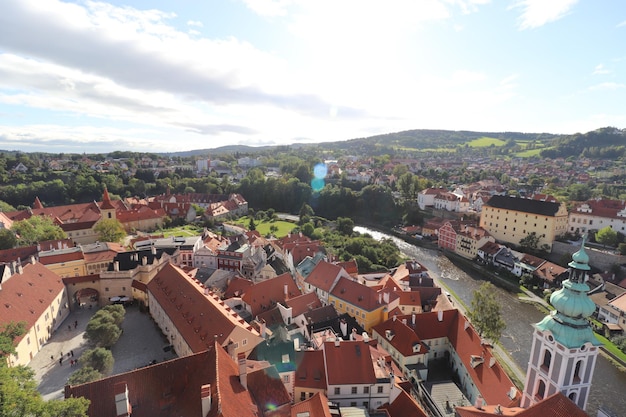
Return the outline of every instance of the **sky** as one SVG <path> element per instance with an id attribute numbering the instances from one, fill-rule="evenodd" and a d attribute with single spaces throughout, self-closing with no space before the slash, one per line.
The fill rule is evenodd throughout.
<path id="1" fill-rule="evenodd" d="M 610 126 L 626 129 L 626 3 L 621 0 L 148 0 L 76 1 L 44 0 L 1 0 L 0 5 L 0 149 L 60 153 L 92 153 L 118 150 L 170 152 L 234 145 L 256 146 L 337 141 L 413 129 L 430 129 L 569 134 Z"/>

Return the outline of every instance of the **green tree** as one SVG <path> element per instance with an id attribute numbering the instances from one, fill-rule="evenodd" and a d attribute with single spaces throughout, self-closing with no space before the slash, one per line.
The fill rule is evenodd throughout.
<path id="1" fill-rule="evenodd" d="M 336 222 L 336 229 L 342 234 L 347 236 L 351 236 L 353 232 L 354 226 L 354 222 L 353 220 L 349 218 L 339 217 Z"/>
<path id="2" fill-rule="evenodd" d="M 502 319 L 500 306 L 495 297 L 495 287 L 489 282 L 484 282 L 478 289 L 474 291 L 470 309 L 468 312 L 468 317 L 480 335 L 496 343 L 500 338 L 502 333 L 506 326 L 504 320 Z"/>
<path id="3" fill-rule="evenodd" d="M 526 237 L 521 239 L 519 243 L 521 247 L 530 251 L 533 252 L 537 251 L 540 239 L 536 232 L 530 232 Z"/>
<path id="4" fill-rule="evenodd" d="M 111 351 L 102 347 L 98 347 L 98 348 L 86 350 L 81 356 L 79 361 L 83 366 L 92 368 L 96 371 L 104 375 L 108 375 L 113 368 L 114 363 L 114 359 Z"/>
<path id="5" fill-rule="evenodd" d="M 116 323 L 116 318 L 112 312 L 102 309 L 101 309 L 89 320 L 84 336 L 89 342 L 99 347 L 110 347 L 114 345 L 121 335 L 121 328 Z"/>
<path id="6" fill-rule="evenodd" d="M 618 237 L 617 233 L 609 226 L 601 229 L 595 233 L 595 238 L 596 242 L 601 243 L 604 247 L 609 246 L 612 247 L 616 245 Z"/>
<path id="7" fill-rule="evenodd" d="M 121 328 L 121 326 L 124 320 L 126 310 L 122 305 L 118 304 L 114 304 L 112 305 L 108 305 L 102 308 L 97 314 L 101 311 L 108 313 L 111 315 L 114 324 Z"/>
<path id="8" fill-rule="evenodd" d="M 249 219 L 248 230 L 252 231 L 256 230 L 256 225 L 254 221 L 254 217 L 251 216 Z"/>
<path id="9" fill-rule="evenodd" d="M 1 230 L 0 228 L 0 250 L 9 249 L 14 248 L 17 244 L 17 238 L 14 233 L 10 230 L 2 228 Z"/>
<path id="10" fill-rule="evenodd" d="M 98 235 L 100 241 L 105 242 L 113 242 L 118 243 L 126 236 L 126 232 L 122 224 L 116 219 L 103 219 L 98 222 L 94 228 L 94 230 Z"/>
<path id="11" fill-rule="evenodd" d="M 76 385 L 91 382 L 98 380 L 102 378 L 102 374 L 92 367 L 90 366 L 84 366 L 73 373 L 68 380 L 69 385 Z M 82 362 L 82 358 L 78 361 Z"/>
<path id="12" fill-rule="evenodd" d="M 3 212 L 7 212 L 16 211 L 15 207 L 9 204 L 4 201 L 0 200 L 0 211 Z"/>
<path id="13" fill-rule="evenodd" d="M 50 217 L 44 216 L 33 216 L 28 219 L 14 222 L 11 230 L 18 236 L 18 246 L 26 246 L 33 245 L 40 241 L 63 239 L 67 236 L 60 226 L 56 225 Z"/>
<path id="14" fill-rule="evenodd" d="M 44 401 L 37 389 L 37 384 L 34 378 L 34 371 L 30 368 L 23 366 L 8 367 L 6 361 L 7 354 L 14 353 L 14 339 L 25 332 L 24 323 L 9 323 L 0 330 L 0 416 L 29 416 L 52 417 L 86 417 L 89 401 L 84 398 L 71 398 L 63 400 Z"/>

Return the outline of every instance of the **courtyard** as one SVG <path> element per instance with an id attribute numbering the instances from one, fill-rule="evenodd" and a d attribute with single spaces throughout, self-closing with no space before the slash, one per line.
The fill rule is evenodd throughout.
<path id="1" fill-rule="evenodd" d="M 78 309 L 70 313 L 68 317 L 53 334 L 51 338 L 34 357 L 28 366 L 34 371 L 39 393 L 47 400 L 64 398 L 64 388 L 71 374 L 80 368 L 79 364 L 72 366 L 71 361 L 80 359 L 81 353 L 91 347 L 83 337 L 85 329 L 90 318 L 98 309 Z M 147 365 L 172 359 L 177 356 L 170 350 L 166 352 L 163 348 L 169 344 L 160 330 L 154 323 L 148 313 L 141 312 L 137 306 L 128 306 L 126 310 L 125 318 L 122 326 L 123 332 L 119 340 L 111 349 L 115 361 L 112 375 L 128 372 Z"/>

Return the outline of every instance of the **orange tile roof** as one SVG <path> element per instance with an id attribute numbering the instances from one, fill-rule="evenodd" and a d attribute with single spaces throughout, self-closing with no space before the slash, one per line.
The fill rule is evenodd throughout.
<path id="1" fill-rule="evenodd" d="M 168 262 L 147 286 L 148 290 L 162 307 L 186 342 L 195 353 L 212 347 L 215 334 L 219 344 L 223 346 L 227 344 L 230 335 L 237 326 L 249 332 L 251 342 L 255 338 L 260 339 L 259 333 L 234 311 L 199 282 L 186 275 L 183 270 Z"/>
<path id="2" fill-rule="evenodd" d="M 12 322 L 26 321 L 26 329 L 30 329 L 35 323 L 50 307 L 55 298 L 65 291 L 65 286 L 59 276 L 40 263 L 28 263 L 23 266 L 22 273 L 14 274 L 2 283 L 0 294 L 0 326 Z M 19 336 L 14 343 L 19 342 L 24 336 Z"/>
<path id="3" fill-rule="evenodd" d="M 310 274 L 306 277 L 305 282 L 325 292 L 330 292 L 335 281 L 342 271 L 342 267 L 321 260 L 313 269 Z"/>
<path id="4" fill-rule="evenodd" d="M 201 387 L 208 385 L 212 406 L 209 417 L 258 417 L 259 410 L 249 392 L 240 384 L 238 367 L 231 357 L 220 346 L 214 346 L 209 350 L 88 383 L 74 386 L 65 386 L 65 398 L 76 397 L 85 397 L 91 401 L 88 411 L 89 417 L 108 417 L 116 415 L 115 390 L 121 383 L 127 386 L 133 417 L 174 416 L 194 416 L 201 415 Z"/>
<path id="5" fill-rule="evenodd" d="M 278 303 L 282 303 L 289 298 L 301 295 L 300 291 L 289 273 L 285 273 L 274 278 L 259 282 L 248 288 L 241 299 L 250 306 L 251 314 L 255 316 L 274 307 Z M 287 286 L 287 291 L 285 294 L 285 286 Z"/>
<path id="6" fill-rule="evenodd" d="M 292 317 L 294 318 L 306 312 L 323 306 L 315 292 L 311 292 L 290 299 L 286 301 L 287 307 L 292 308 Z"/>
<path id="7" fill-rule="evenodd" d="M 269 366 L 247 373 L 247 388 L 251 393 L 256 403 L 265 415 L 280 408 L 285 408 L 290 409 L 291 399 L 285 387 L 277 370 L 274 366 Z"/>
<path id="8" fill-rule="evenodd" d="M 404 417 L 408 416 L 415 417 L 426 417 L 428 416 L 411 396 L 403 390 L 397 397 L 396 397 L 392 403 L 387 403 L 380 408 L 387 410 L 390 416 L 391 417 Z"/>
<path id="9" fill-rule="evenodd" d="M 308 417 L 332 417 L 328 404 L 328 399 L 322 392 L 318 392 L 312 397 L 293 405 L 291 411 L 291 417 L 297 417 L 308 413 Z"/>
<path id="10" fill-rule="evenodd" d="M 341 277 L 331 292 L 333 296 L 342 300 L 362 310 L 370 312 L 383 307 L 383 303 L 379 301 L 379 294 L 375 289 L 368 287 L 350 279 L 343 277 Z"/>
<path id="11" fill-rule="evenodd" d="M 372 332 L 376 332 L 400 353 L 405 357 L 409 357 L 418 354 L 426 354 L 429 350 L 428 345 L 423 342 L 417 334 L 412 323 L 412 317 L 402 316 L 407 320 L 407 324 L 403 323 L 403 319 L 391 319 L 377 325 L 372 328 Z"/>
<path id="12" fill-rule="evenodd" d="M 330 342 L 326 341 L 322 347 L 327 375 L 328 385 L 364 384 L 373 384 L 377 381 L 368 345 L 362 341 L 352 341 Z"/>
<path id="13" fill-rule="evenodd" d="M 581 409 L 561 392 L 558 392 L 550 396 L 526 409 L 515 407 L 510 408 L 502 406 L 499 406 L 500 414 L 496 413 L 496 408 L 498 405 L 486 405 L 480 410 L 473 406 L 457 407 L 456 412 L 459 417 L 479 417 L 498 416 L 537 417 L 590 417 L 587 413 Z"/>
<path id="14" fill-rule="evenodd" d="M 324 364 L 324 352 L 321 350 L 303 350 L 295 352 L 295 361 L 297 365 L 295 376 L 294 386 L 303 388 L 322 389 L 326 389 L 326 370 Z"/>

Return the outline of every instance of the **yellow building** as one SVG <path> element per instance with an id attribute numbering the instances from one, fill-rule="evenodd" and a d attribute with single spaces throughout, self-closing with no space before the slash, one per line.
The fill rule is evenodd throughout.
<path id="1" fill-rule="evenodd" d="M 31 262 L 21 265 L 16 265 L 15 269 L 8 279 L 4 279 L 0 286 L 0 329 L 11 323 L 24 322 L 26 333 L 16 339 L 16 353 L 8 356 L 7 361 L 9 366 L 28 365 L 32 359 L 49 339 L 54 331 L 59 327 L 68 316 L 70 311 L 65 287 L 60 277 L 40 263 L 31 258 Z M 10 267 L 4 264 L 4 268 Z"/>
<path id="2" fill-rule="evenodd" d="M 80 247 L 72 247 L 62 249 L 39 252 L 39 261 L 49 269 L 61 277 L 74 277 L 86 275 L 87 271 L 83 253 Z"/>
<path id="3" fill-rule="evenodd" d="M 341 277 L 329 295 L 329 303 L 332 304 L 339 315 L 346 313 L 355 318 L 364 330 L 369 333 L 372 327 L 383 321 L 387 305 L 384 302 L 381 294 L 374 289 L 347 278 Z"/>
<path id="4" fill-rule="evenodd" d="M 486 230 L 479 227 L 462 225 L 456 235 L 456 242 L 455 253 L 468 259 L 475 259 L 478 255 L 478 249 L 488 242 L 495 242 L 495 238 L 489 234 Z"/>
<path id="5" fill-rule="evenodd" d="M 486 230 L 498 241 L 519 245 L 521 240 L 534 232 L 539 239 L 538 249 L 545 245 L 551 250 L 555 238 L 566 233 L 568 222 L 568 213 L 564 203 L 553 202 L 504 196 L 493 196 L 483 207 L 479 226 Z"/>

